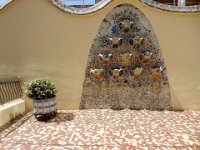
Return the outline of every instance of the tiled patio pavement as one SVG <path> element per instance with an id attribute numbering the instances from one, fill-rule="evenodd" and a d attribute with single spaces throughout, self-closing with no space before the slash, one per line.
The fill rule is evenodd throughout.
<path id="1" fill-rule="evenodd" d="M 165 150 L 172 149 L 185 150 L 189 149 L 200 150 L 200 111 L 185 111 L 181 112 L 167 111 L 152 111 L 144 110 L 138 111 L 125 109 L 120 111 L 108 110 L 100 110 L 83 110 L 63 111 L 59 111 L 57 117 L 46 122 L 39 122 L 29 113 L 12 126 L 1 133 L 0 149 L 7 150 L 70 150 L 72 149 L 77 150 L 81 149 L 90 150 L 120 150 L 148 149 L 152 150 L 161 149 Z M 73 118 L 72 112 L 74 116 Z"/>

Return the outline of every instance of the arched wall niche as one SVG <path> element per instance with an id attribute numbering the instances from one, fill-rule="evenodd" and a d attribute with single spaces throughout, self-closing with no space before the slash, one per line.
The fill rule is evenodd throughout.
<path id="1" fill-rule="evenodd" d="M 88 60 L 83 85 L 83 89 L 80 107 L 82 109 L 96 109 L 94 108 L 103 109 L 107 108 L 120 109 L 126 108 L 133 109 L 148 109 L 155 110 L 172 109 L 170 92 L 168 82 L 167 72 L 164 61 L 162 57 L 161 50 L 153 29 L 149 21 L 143 13 L 137 8 L 131 4 L 120 4 L 112 9 L 106 16 L 101 23 L 97 31 L 97 33 L 94 39 L 88 56 Z"/>

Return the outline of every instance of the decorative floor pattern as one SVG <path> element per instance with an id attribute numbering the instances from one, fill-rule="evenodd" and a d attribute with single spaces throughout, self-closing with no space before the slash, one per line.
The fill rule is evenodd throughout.
<path id="1" fill-rule="evenodd" d="M 132 150 L 136 149 L 153 150 L 159 149 L 168 150 L 200 150 L 200 111 L 184 111 L 180 112 L 170 111 L 154 111 L 142 110 L 138 111 L 125 109 L 126 110 L 117 111 L 106 109 L 101 110 L 97 109 L 95 110 L 81 110 L 59 111 L 56 117 L 46 122 L 37 121 L 34 117 L 29 114 L 21 119 L 12 126 L 11 125 L 12 130 L 6 129 L 1 133 L 0 148 L 2 150 L 77 150 Z M 11 131 L 7 134 L 6 130 Z"/>

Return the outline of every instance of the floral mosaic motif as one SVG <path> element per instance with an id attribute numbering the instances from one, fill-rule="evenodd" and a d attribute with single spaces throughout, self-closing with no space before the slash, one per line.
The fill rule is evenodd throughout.
<path id="1" fill-rule="evenodd" d="M 122 39 L 119 37 L 115 37 L 115 36 L 111 38 L 109 38 L 110 42 L 111 43 L 113 48 L 119 48 L 117 47 L 121 46 L 122 42 Z"/>
<path id="2" fill-rule="evenodd" d="M 123 69 L 114 69 L 112 72 L 113 77 L 117 77 L 122 76 L 123 72 Z"/>
<path id="3" fill-rule="evenodd" d="M 112 9 L 103 20 L 99 28 L 96 36 L 91 47 L 87 65 L 85 77 L 83 85 L 83 90 L 80 107 L 81 109 L 100 108 L 114 108 L 121 109 L 125 108 L 138 109 L 150 109 L 154 110 L 161 109 L 172 109 L 171 104 L 171 99 L 168 85 L 168 81 L 166 69 L 159 45 L 150 23 L 143 13 L 131 4 L 122 4 Z"/>
<path id="4" fill-rule="evenodd" d="M 132 29 L 134 24 L 133 21 L 127 20 L 129 19 L 124 19 L 123 21 L 119 23 L 119 28 L 124 30 L 122 31 L 126 33 L 128 32 Z"/>
<path id="5" fill-rule="evenodd" d="M 134 79 L 137 80 L 141 77 L 143 70 L 143 68 L 140 68 L 138 67 L 133 70 L 134 74 Z"/>
<path id="6" fill-rule="evenodd" d="M 133 61 L 134 57 L 133 58 L 133 54 L 129 53 L 123 53 L 125 54 L 120 54 L 119 56 L 119 60 L 122 65 L 125 66 L 130 66 Z"/>
<path id="7" fill-rule="evenodd" d="M 129 41 L 130 45 L 132 45 L 136 48 L 140 48 L 144 43 L 144 38 L 143 38 L 139 36 L 135 36 L 135 37 L 130 39 Z"/>
<path id="8" fill-rule="evenodd" d="M 111 63 L 113 56 L 112 54 L 99 54 L 98 56 L 100 60 L 101 62 L 102 60 L 102 63 L 106 65 Z"/>
<path id="9" fill-rule="evenodd" d="M 156 82 L 156 80 L 160 80 L 162 76 L 161 72 L 161 68 L 155 68 L 151 70 L 151 74 L 154 81 L 155 80 Z"/>
<path id="10" fill-rule="evenodd" d="M 95 79 L 99 79 L 103 78 L 104 74 L 104 69 L 91 69 L 90 72 L 91 78 Z"/>
<path id="11" fill-rule="evenodd" d="M 153 53 L 149 51 L 145 51 L 141 56 L 140 54 L 141 60 L 144 62 L 142 63 L 147 63 L 151 61 L 153 58 Z"/>

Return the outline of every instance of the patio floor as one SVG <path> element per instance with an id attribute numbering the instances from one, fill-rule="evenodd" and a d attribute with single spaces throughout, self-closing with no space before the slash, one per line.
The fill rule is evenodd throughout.
<path id="1" fill-rule="evenodd" d="M 59 111 L 57 117 L 46 122 L 37 121 L 34 116 L 30 113 L 19 120 L 1 133 L 0 149 L 7 150 L 77 150 L 81 149 L 88 150 L 117 150 L 148 149 L 152 150 L 161 149 L 166 150 L 181 149 L 189 149 L 200 150 L 200 111 L 184 111 L 180 112 L 168 111 L 154 111 L 142 110 L 138 111 L 125 109 L 120 111 L 108 110 L 81 110 Z"/>

